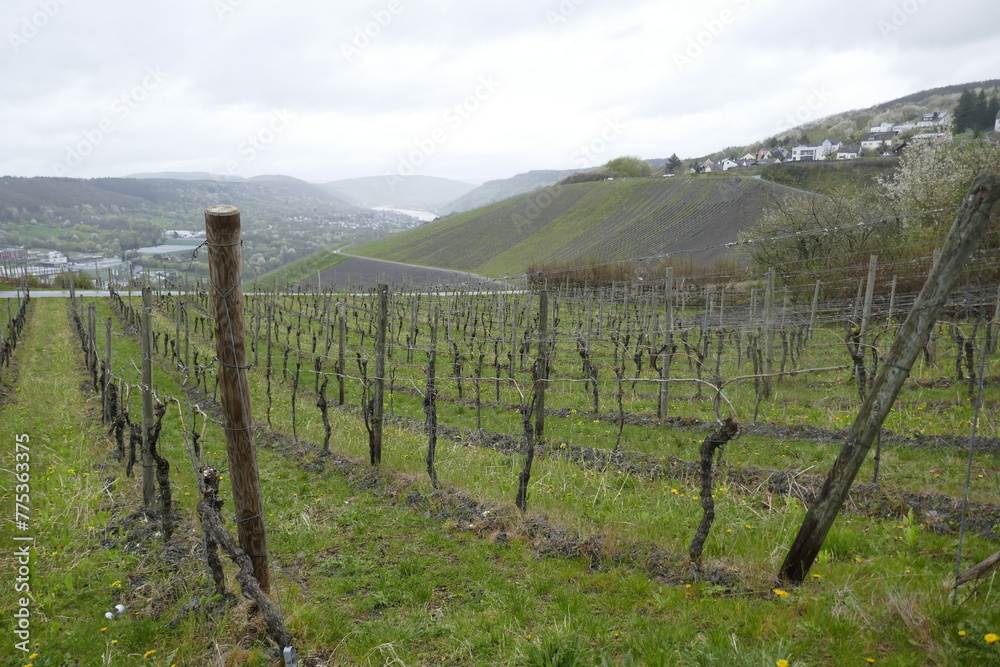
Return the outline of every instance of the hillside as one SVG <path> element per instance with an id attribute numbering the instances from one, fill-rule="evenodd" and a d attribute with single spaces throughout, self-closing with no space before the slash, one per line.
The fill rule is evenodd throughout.
<path id="1" fill-rule="evenodd" d="M 774 195 L 800 191 L 753 178 L 723 176 L 702 178 L 646 179 L 592 182 L 552 187 L 463 214 L 456 215 L 353 248 L 350 252 L 375 258 L 470 271 L 489 276 L 520 275 L 534 263 L 577 262 L 585 263 L 630 260 L 666 253 L 703 249 L 692 256 L 705 262 L 725 253 L 719 245 L 736 240 L 739 231 L 756 221 L 765 202 Z"/>
<path id="2" fill-rule="evenodd" d="M 492 180 L 485 183 L 445 206 L 440 210 L 444 214 L 466 212 L 555 184 L 567 176 L 582 170 L 574 169 L 568 170 L 534 170 L 516 175 L 509 178 Z"/>
<path id="3" fill-rule="evenodd" d="M 871 128 L 885 121 L 902 122 L 915 119 L 923 114 L 938 111 L 953 112 L 962 92 L 967 89 L 972 91 L 983 89 L 989 95 L 1000 90 L 1000 78 L 945 86 L 921 91 L 864 108 L 845 111 L 792 127 L 780 133 L 747 145 L 732 146 L 704 156 L 684 158 L 684 164 L 709 158 L 736 157 L 763 147 L 773 148 L 779 145 L 790 147 L 803 142 L 804 137 L 810 144 L 829 138 L 842 141 L 849 144 L 857 144 L 863 135 L 869 132 Z M 655 166 L 664 163 L 664 159 L 649 160 Z"/>
<path id="4" fill-rule="evenodd" d="M 386 207 L 434 212 L 441 212 L 443 206 L 473 190 L 476 186 L 471 184 L 449 179 L 416 175 L 407 177 L 387 176 L 362 177 L 335 181 L 318 186 L 327 192 L 365 207 Z"/>

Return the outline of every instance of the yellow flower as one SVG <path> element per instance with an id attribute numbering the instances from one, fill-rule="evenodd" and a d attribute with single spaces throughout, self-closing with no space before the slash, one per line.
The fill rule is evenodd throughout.
<path id="1" fill-rule="evenodd" d="M 787 598 L 789 594 L 784 590 L 775 588 L 777 589 L 772 589 L 775 595 L 779 597 L 780 598 Z"/>
<path id="2" fill-rule="evenodd" d="M 963 630 L 959 630 L 961 631 L 958 631 L 958 636 L 963 637 L 965 637 L 967 633 Z"/>
<path id="3" fill-rule="evenodd" d="M 155 654 L 156 653 L 156 649 L 151 649 L 145 653 L 143 657 L 145 658 L 149 658 Z"/>
<path id="4" fill-rule="evenodd" d="M 789 664 L 788 660 L 784 659 L 780 659 L 776 661 L 776 667 L 787 667 L 790 665 Z"/>
<path id="5" fill-rule="evenodd" d="M 99 630 L 103 633 L 107 631 L 107 627 L 103 627 Z"/>
<path id="6" fill-rule="evenodd" d="M 877 661 L 873 658 L 870 658 L 870 657 L 865 660 L 870 664 L 873 664 Z"/>
<path id="7" fill-rule="evenodd" d="M 817 579 L 821 578 L 821 575 L 819 574 L 814 574 L 816 573 L 812 574 L 812 578 Z"/>
<path id="8" fill-rule="evenodd" d="M 992 633 L 985 634 L 984 640 L 989 644 L 993 644 L 1000 640 L 1000 636 L 996 634 Z"/>

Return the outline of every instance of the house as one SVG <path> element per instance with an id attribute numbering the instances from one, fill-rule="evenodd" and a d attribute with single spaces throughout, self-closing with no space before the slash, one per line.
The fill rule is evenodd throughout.
<path id="1" fill-rule="evenodd" d="M 718 170 L 725 171 L 735 168 L 737 166 L 737 162 L 729 158 L 723 158 L 715 163 L 714 169 Z"/>
<path id="2" fill-rule="evenodd" d="M 799 145 L 792 148 L 792 161 L 804 161 L 823 160 L 832 153 L 837 151 L 842 144 L 838 141 L 832 141 L 829 139 L 824 139 L 821 143 L 814 145 Z"/>
<path id="3" fill-rule="evenodd" d="M 925 132 L 914 135 L 911 139 L 911 141 L 927 140 L 928 141 L 944 141 L 948 139 L 950 135 L 944 132 Z"/>
<path id="4" fill-rule="evenodd" d="M 4 262 L 17 261 L 26 259 L 28 255 L 27 251 L 23 247 L 15 246 L 8 246 L 0 249 L 0 261 Z"/>
<path id="5" fill-rule="evenodd" d="M 887 132 L 871 132 L 863 136 L 860 145 L 862 151 L 869 153 L 876 151 L 883 143 L 889 146 L 895 141 L 898 136 L 899 132 L 895 131 L 889 131 Z"/>
<path id="6" fill-rule="evenodd" d="M 916 122 L 916 126 L 920 128 L 941 127 L 947 126 L 951 124 L 951 114 L 947 112 L 934 112 L 925 114 Z"/>
<path id="7" fill-rule="evenodd" d="M 761 148 L 753 158 L 756 162 L 761 162 L 771 157 L 771 151 L 766 148 Z"/>
<path id="8" fill-rule="evenodd" d="M 860 157 L 861 148 L 860 145 L 841 145 L 837 152 L 837 160 L 856 159 Z"/>
<path id="9" fill-rule="evenodd" d="M 56 251 L 38 253 L 35 258 L 38 264 L 42 266 L 55 266 L 68 263 L 68 258 L 63 253 Z"/>
<path id="10" fill-rule="evenodd" d="M 883 121 L 880 125 L 876 126 L 870 128 L 870 132 L 874 133 L 881 132 L 891 132 L 894 124 L 892 121 Z"/>
<path id="11" fill-rule="evenodd" d="M 744 155 L 741 159 L 748 160 L 755 160 L 756 158 L 756 154 L 754 153 L 748 153 Z"/>
<path id="12" fill-rule="evenodd" d="M 707 159 L 701 163 L 700 166 L 703 172 L 709 172 L 713 171 L 716 167 L 716 163 L 710 159 Z"/>

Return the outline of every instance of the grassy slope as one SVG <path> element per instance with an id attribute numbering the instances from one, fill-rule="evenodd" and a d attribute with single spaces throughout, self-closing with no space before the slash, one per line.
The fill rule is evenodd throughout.
<path id="1" fill-rule="evenodd" d="M 829 195 L 839 190 L 850 190 L 869 185 L 875 185 L 876 179 L 889 177 L 899 164 L 898 158 L 873 158 L 845 161 L 827 161 L 777 164 L 764 167 L 761 172 L 762 178 L 780 184 L 822 194 Z"/>
<path id="2" fill-rule="evenodd" d="M 293 285 L 336 265 L 348 259 L 348 256 L 337 254 L 334 248 L 318 252 L 252 279 L 247 280 L 247 284 L 256 283 L 258 289 L 274 289 L 275 285 L 284 286 Z"/>
<path id="3" fill-rule="evenodd" d="M 735 240 L 738 231 L 755 220 L 762 203 L 772 192 L 792 190 L 746 178 L 676 178 L 584 183 L 555 187 L 431 223 L 409 231 L 355 247 L 351 252 L 377 258 L 464 270 L 494 276 L 519 274 L 532 264 L 556 261 L 615 261 L 633 259 L 669 251 L 690 250 Z M 702 254 L 708 260 L 718 251 Z"/>
<path id="4" fill-rule="evenodd" d="M 639 179 L 558 186 L 424 225 L 416 229 L 352 248 L 352 252 L 375 258 L 464 270 L 491 276 L 516 275 L 535 263 L 624 261 L 669 252 L 696 250 L 735 240 L 739 231 L 755 220 L 761 207 L 771 195 L 796 191 L 756 179 L 725 176 L 716 178 Z M 698 259 L 710 259 L 722 253 L 716 248 L 698 253 Z"/>

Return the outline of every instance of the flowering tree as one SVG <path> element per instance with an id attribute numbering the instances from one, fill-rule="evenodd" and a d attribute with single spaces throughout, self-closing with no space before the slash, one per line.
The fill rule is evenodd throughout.
<path id="1" fill-rule="evenodd" d="M 893 175 L 880 181 L 880 185 L 901 214 L 929 213 L 916 224 L 911 225 L 909 234 L 915 242 L 940 242 L 945 236 L 955 216 L 953 209 L 961 205 L 963 196 L 976 175 L 985 171 L 1000 172 L 1000 145 L 987 140 L 967 138 L 958 138 L 949 142 L 919 142 L 910 145 L 902 159 L 900 167 Z M 999 209 L 993 212 L 994 224 L 1000 215 Z M 996 245 L 995 241 L 991 243 L 987 240 L 987 245 Z"/>

